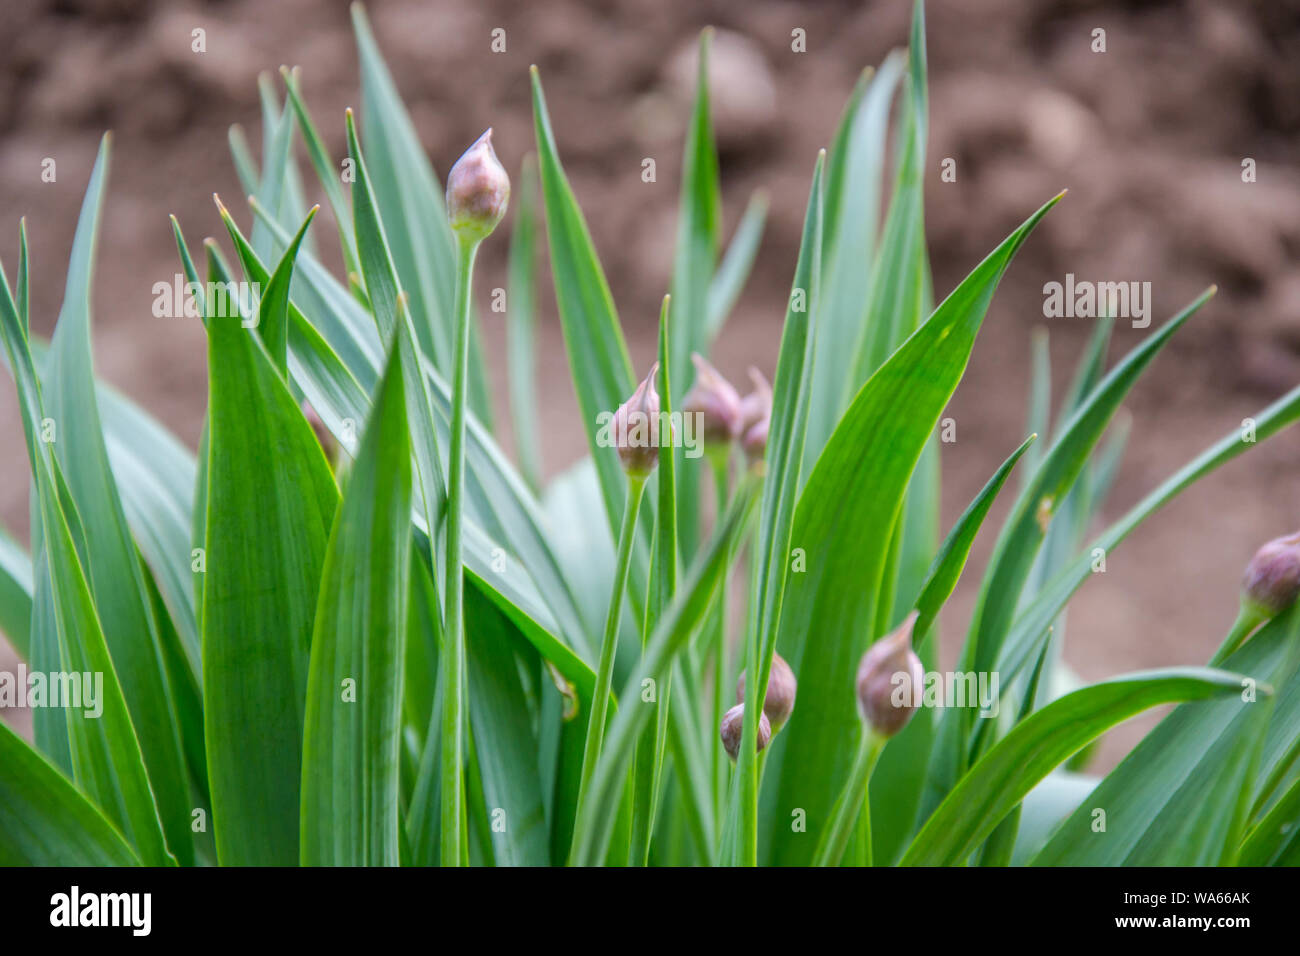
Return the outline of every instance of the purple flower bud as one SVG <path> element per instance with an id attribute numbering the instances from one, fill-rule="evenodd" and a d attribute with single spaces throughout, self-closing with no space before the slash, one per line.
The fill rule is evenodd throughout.
<path id="1" fill-rule="evenodd" d="M 738 704 L 725 712 L 720 725 L 720 735 L 724 748 L 733 761 L 737 760 L 740 750 L 743 732 L 744 704 Z M 766 714 L 760 714 L 757 730 L 756 750 L 760 752 L 766 747 L 770 740 L 772 731 L 771 726 Z"/>
<path id="2" fill-rule="evenodd" d="M 660 398 L 654 385 L 659 363 L 656 363 L 628 400 L 615 411 L 612 423 L 613 439 L 624 469 L 629 475 L 644 477 L 654 470 L 658 463 L 660 440 L 659 430 Z"/>
<path id="3" fill-rule="evenodd" d="M 754 391 L 744 397 L 741 402 L 742 420 L 742 436 L 741 443 L 747 458 L 751 463 L 762 459 L 765 453 L 770 425 L 773 395 L 771 386 L 756 368 L 750 367 L 749 376 L 755 387 Z"/>
<path id="4" fill-rule="evenodd" d="M 683 401 L 682 410 L 684 414 L 699 414 L 703 420 L 702 437 L 707 444 L 727 445 L 739 435 L 741 426 L 741 400 L 737 391 L 707 360 L 697 353 L 693 353 L 691 357 L 697 371 L 696 379 Z"/>
<path id="5" fill-rule="evenodd" d="M 764 713 L 770 722 L 773 734 L 779 732 L 789 718 L 794 708 L 797 689 L 797 681 L 787 662 L 778 654 L 774 653 L 765 697 L 763 705 Z M 738 682 L 736 699 L 739 705 L 745 701 L 746 673 L 742 670 Z"/>
<path id="6" fill-rule="evenodd" d="M 914 610 L 903 623 L 891 634 L 872 645 L 862 658 L 857 674 L 856 687 L 860 714 L 874 732 L 883 737 L 892 737 L 904 728 L 911 718 L 918 701 L 924 678 L 922 664 L 911 646 L 912 633 L 918 614 Z"/>
<path id="7" fill-rule="evenodd" d="M 1267 618 L 1271 618 L 1291 605 L 1300 593 L 1300 533 L 1268 541 L 1258 550 L 1246 567 L 1242 582 L 1242 600 L 1251 604 Z"/>
<path id="8" fill-rule="evenodd" d="M 496 156 L 491 142 L 492 130 L 488 129 L 455 163 L 448 174 L 446 189 L 446 205 L 451 229 L 463 240 L 477 242 L 487 237 L 497 226 L 506 212 L 510 195 L 510 183 L 508 175 Z"/>

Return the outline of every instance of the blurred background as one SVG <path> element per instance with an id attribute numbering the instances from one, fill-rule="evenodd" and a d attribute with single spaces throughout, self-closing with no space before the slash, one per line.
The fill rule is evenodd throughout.
<path id="1" fill-rule="evenodd" d="M 1070 193 L 1025 245 L 994 299 L 965 380 L 946 414 L 957 420 L 957 443 L 943 446 L 944 517 L 950 523 L 1024 434 L 1031 330 L 1048 327 L 1058 399 L 1093 323 L 1086 319 L 1043 319 L 1043 284 L 1073 273 L 1081 280 L 1150 282 L 1157 325 L 1213 282 L 1220 292 L 1176 337 L 1132 395 L 1129 450 L 1104 516 L 1115 519 L 1172 471 L 1300 380 L 1300 3 L 1295 0 L 1059 0 L 932 0 L 927 4 L 931 110 L 926 212 L 936 298 L 941 298 L 1030 211 L 1066 186 Z M 562 157 L 599 249 L 638 370 L 652 361 L 657 310 L 671 267 L 680 162 L 700 27 L 716 26 L 712 86 L 728 238 L 753 190 L 767 191 L 772 209 L 753 277 L 714 353 L 720 369 L 739 383 L 751 363 L 772 374 L 813 160 L 831 136 L 858 72 L 906 41 L 911 0 L 665 4 L 659 0 L 436 0 L 371 0 L 367 7 L 379 42 L 439 174 L 488 126 L 512 176 L 533 142 L 527 66 L 540 66 Z M 344 154 L 343 109 L 361 104 L 347 3 L 300 0 L 5 0 L 0 51 L 0 255 L 12 271 L 17 259 L 16 220 L 26 214 L 31 242 L 33 330 L 48 336 L 57 316 L 76 216 L 101 132 L 116 134 L 93 299 L 97 371 L 195 446 L 206 401 L 205 336 L 197 320 L 154 318 L 152 285 L 179 272 L 167 214 L 176 213 L 191 241 L 224 234 L 210 197 L 215 190 L 248 223 L 227 145 L 228 127 L 239 123 L 260 152 L 257 74 L 300 64 L 304 94 L 335 158 Z M 1204 662 L 1233 620 L 1240 569 L 1261 542 L 1300 526 L 1300 429 L 1275 438 L 1191 489 L 1118 548 L 1072 603 L 1066 659 L 1087 680 L 1146 666 Z M 543 253 L 538 362 L 546 471 L 553 475 L 586 454 Z M 0 391 L 0 524 L 27 540 L 27 468 L 13 388 L 6 375 Z M 1006 503 L 989 523 L 947 617 L 944 663 L 949 667 Z M 506 419 L 503 316 L 481 314 L 501 419 Z M 504 283 L 505 234 L 499 232 L 482 251 L 478 294 Z M 1110 764 L 1155 718 L 1112 733 L 1100 759 Z M 1111 349 L 1112 361 L 1148 334 L 1119 323 Z M 657 182 L 641 181 L 643 158 L 656 159 Z M 1242 159 L 1256 160 L 1257 182 L 1242 183 Z M 943 159 L 956 160 L 956 182 L 940 181 Z M 505 29 L 506 52 L 490 51 L 493 29 Z M 806 31 L 807 52 L 791 51 L 793 29 Z M 206 53 L 190 50 L 194 29 L 206 30 Z M 1091 52 L 1094 29 L 1106 30 L 1106 53 Z M 42 181 L 43 159 L 56 160 L 57 181 Z M 332 224 L 313 230 L 328 249 Z M 309 198 L 320 198 L 304 161 Z M 13 663 L 0 639 L 0 669 Z"/>

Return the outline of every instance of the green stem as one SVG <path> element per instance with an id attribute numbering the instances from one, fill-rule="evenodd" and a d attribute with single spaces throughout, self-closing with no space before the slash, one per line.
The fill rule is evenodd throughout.
<path id="1" fill-rule="evenodd" d="M 871 853 L 869 791 L 870 776 L 886 741 L 867 727 L 862 734 L 849 777 L 834 806 L 830 823 L 820 839 L 814 859 L 815 866 L 837 866 L 842 859 L 859 812 L 864 814 L 863 826 L 867 841 L 866 865 L 872 865 Z"/>
<path id="2" fill-rule="evenodd" d="M 727 576 L 723 576 L 715 610 L 710 619 L 710 625 L 713 630 L 709 637 L 714 650 L 713 712 L 710 730 L 716 735 L 726 708 L 729 667 L 727 649 L 727 609 L 728 599 Z M 716 503 L 715 521 L 720 521 L 726 511 L 729 501 L 728 478 L 727 470 L 730 445 L 725 452 L 710 454 Z M 727 762 L 723 756 L 723 749 L 716 739 L 710 748 L 715 815 L 722 816 L 726 780 Z"/>
<path id="3" fill-rule="evenodd" d="M 582 819 L 588 790 L 602 747 L 612 681 L 619 626 L 638 514 L 646 482 L 645 477 L 628 475 L 628 488 L 618 546 L 612 594 L 606 620 L 584 749 L 575 814 L 575 842 L 571 850 L 571 862 L 577 850 L 576 835 L 580 832 L 576 822 Z"/>
<path id="4" fill-rule="evenodd" d="M 1217 667 L 1240 646 L 1255 629 L 1268 618 L 1243 601 L 1232 627 L 1219 648 L 1209 662 L 1209 666 Z"/>
<path id="5" fill-rule="evenodd" d="M 443 661 L 446 677 L 442 716 L 440 848 L 440 859 L 443 866 L 460 866 L 466 861 L 464 835 L 467 828 L 462 777 L 466 715 L 466 675 L 463 597 L 462 543 L 465 442 L 470 326 L 470 287 L 478 241 L 460 240 L 458 246 L 456 301 L 455 364 L 453 369 L 452 414 L 449 454 L 446 548 L 445 640 Z"/>

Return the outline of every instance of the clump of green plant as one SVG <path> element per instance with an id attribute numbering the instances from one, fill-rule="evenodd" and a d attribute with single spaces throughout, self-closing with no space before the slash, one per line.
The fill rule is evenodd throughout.
<path id="1" fill-rule="evenodd" d="M 236 134 L 231 147 L 253 208 L 249 227 L 217 201 L 236 259 L 205 243 L 202 272 L 172 220 L 192 307 L 209 334 L 209 415 L 197 456 L 92 373 L 89 283 L 109 153 L 106 137 L 81 211 L 62 313 L 48 345 L 30 334 L 27 238 L 21 229 L 16 281 L 0 283 L 0 331 L 19 397 L 34 484 L 31 552 L 0 538 L 0 625 L 32 672 L 101 674 L 100 710 L 34 707 L 35 747 L 0 725 L 0 863 L 57 864 L 1206 864 L 1295 862 L 1300 855 L 1300 741 L 1295 538 L 1270 543 L 1248 568 L 1241 614 L 1210 667 L 1168 667 L 1079 686 L 1061 662 L 1068 599 L 1146 517 L 1199 479 L 1300 417 L 1300 388 L 1254 415 L 1249 436 L 1226 434 L 1095 538 L 1088 537 L 1122 455 L 1126 431 L 1115 415 L 1149 363 L 1213 291 L 1204 294 L 1106 371 L 1110 322 L 1100 322 L 1052 422 L 1045 340 L 1036 339 L 1028 437 L 940 539 L 938 427 L 1003 271 L 1057 196 L 1033 213 L 936 307 L 932 302 L 922 217 L 927 120 L 924 20 L 918 3 L 909 45 L 855 87 L 829 152 L 817 157 L 774 378 L 742 396 L 706 359 L 747 275 L 763 228 L 764 200 L 753 199 L 724 255 L 707 77 L 709 31 L 700 38 L 700 84 L 687 130 L 676 261 L 660 319 L 657 363 L 638 386 L 609 289 L 557 151 L 537 70 L 532 75 L 537 157 L 516 176 L 508 287 L 510 394 L 517 467 L 497 443 L 471 294 L 475 253 L 504 215 L 511 185 L 485 134 L 450 174 L 446 202 L 359 8 L 354 11 L 362 74 L 361 129 L 348 113 L 346 163 L 330 154 L 289 70 L 284 101 L 264 82 L 265 144 L 259 164 Z M 539 205 L 543 207 L 553 284 L 590 457 L 543 485 L 532 354 Z M 974 538 L 1014 468 L 1020 482 L 983 579 L 953 683 L 988 691 L 960 705 L 934 677 L 937 619 L 965 566 Z M 1103 780 L 1086 775 L 1086 748 L 1110 727 L 1153 705 L 1178 706 Z M 345 277 L 322 268 L 293 150 L 300 138 L 337 225 Z M 892 104 L 898 99 L 892 189 L 881 186 Z M 330 435 L 331 462 L 311 422 Z"/>

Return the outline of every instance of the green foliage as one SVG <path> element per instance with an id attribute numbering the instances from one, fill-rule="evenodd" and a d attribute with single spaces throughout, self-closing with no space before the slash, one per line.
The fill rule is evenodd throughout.
<path id="1" fill-rule="evenodd" d="M 1300 856 L 1300 610 L 1279 613 L 1213 668 L 1171 667 L 1081 685 L 1063 665 L 1067 605 L 1094 565 L 1191 484 L 1300 419 L 1300 386 L 1253 416 L 1253 442 L 1225 434 L 1109 526 L 1092 533 L 1132 428 L 1122 404 L 1211 289 L 1108 367 L 1111 321 L 1099 322 L 1054 417 L 1045 332 L 1032 340 L 1028 434 L 940 540 L 938 425 L 964 373 L 1004 272 L 1059 196 L 1046 200 L 934 308 L 923 216 L 928 124 L 924 13 L 918 2 L 907 46 L 861 77 L 812 176 L 760 456 L 729 443 L 700 461 L 674 446 L 644 486 L 630 485 L 600 427 L 638 379 L 580 200 L 566 177 L 537 71 L 531 77 L 536 157 L 520 173 L 509 255 L 509 403 L 518 467 L 501 447 L 492 419 L 471 297 L 472 256 L 459 255 L 436 177 L 360 7 L 354 7 L 363 109 L 342 119 L 350 175 L 341 178 L 293 69 L 261 80 L 262 153 L 230 131 L 236 172 L 252 200 L 247 218 L 217 203 L 238 270 L 209 242 L 203 277 L 174 219 L 180 261 L 208 336 L 208 424 L 196 456 L 137 405 L 94 378 L 89 281 L 109 159 L 107 138 L 89 181 L 53 341 L 31 336 L 27 238 L 21 227 L 15 283 L 0 271 L 0 340 L 16 389 L 34 495 L 30 548 L 0 531 L 0 628 L 32 670 L 88 672 L 103 678 L 97 717 L 77 708 L 35 708 L 34 744 L 0 726 L 0 864 L 71 865 L 484 865 L 943 864 L 1295 864 Z M 685 135 L 676 249 L 659 326 L 657 389 L 670 416 L 690 389 L 691 353 L 708 354 L 742 290 L 762 238 L 768 199 L 754 195 L 724 251 L 719 161 L 712 133 L 706 30 Z M 960 671 L 999 677 L 989 720 L 969 707 L 922 706 L 888 742 L 865 733 L 854 691 L 861 655 L 916 610 L 912 646 L 932 671 L 940 618 L 1013 471 L 1018 479 L 961 646 Z M 533 357 L 543 239 L 589 457 L 547 481 Z M 742 671 L 764 688 L 778 652 L 798 678 L 795 710 L 758 754 L 759 707 L 746 705 L 738 762 L 726 760 L 716 730 Z M 1162 703 L 1175 709 L 1101 781 L 1076 773 L 1101 733 Z M 296 153 L 300 143 L 337 227 L 344 278 L 321 265 Z M 231 299 L 221 284 L 246 281 L 252 300 Z M 309 424 L 308 408 L 325 425 L 328 453 Z"/>

